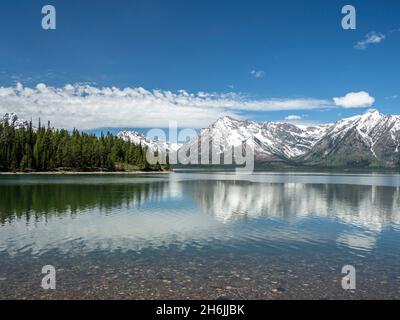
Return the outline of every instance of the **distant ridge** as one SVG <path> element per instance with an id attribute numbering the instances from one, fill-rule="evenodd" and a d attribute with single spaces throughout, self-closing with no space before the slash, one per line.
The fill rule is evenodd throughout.
<path id="1" fill-rule="evenodd" d="M 333 124 L 328 124 L 312 126 L 304 126 L 281 122 L 261 122 L 236 120 L 230 117 L 224 117 L 219 119 L 207 128 L 202 130 L 199 135 L 188 142 L 187 149 L 192 144 L 197 143 L 198 139 L 212 139 L 213 145 L 217 152 L 222 154 L 232 146 L 238 146 L 248 139 L 253 136 L 255 144 L 255 157 L 256 161 L 267 165 L 273 163 L 284 163 L 294 165 L 320 166 L 325 167 L 380 167 L 395 168 L 400 167 L 400 116 L 385 115 L 374 109 L 370 109 L 366 113 L 341 120 Z"/>

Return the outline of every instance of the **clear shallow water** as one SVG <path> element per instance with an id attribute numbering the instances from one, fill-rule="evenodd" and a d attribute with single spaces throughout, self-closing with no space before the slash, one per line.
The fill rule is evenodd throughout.
<path id="1" fill-rule="evenodd" d="M 229 174 L 175 173 L 168 174 L 124 175 L 10 175 L 0 176 L 0 298 L 215 298 L 219 297 L 260 299 L 299 298 L 331 299 L 338 298 L 400 298 L 400 175 L 357 174 L 259 173 L 249 176 Z M 57 267 L 57 290 L 50 292 L 40 289 L 41 267 L 48 263 Z M 357 272 L 357 290 L 350 292 L 341 289 L 341 267 L 347 264 L 355 265 Z"/>

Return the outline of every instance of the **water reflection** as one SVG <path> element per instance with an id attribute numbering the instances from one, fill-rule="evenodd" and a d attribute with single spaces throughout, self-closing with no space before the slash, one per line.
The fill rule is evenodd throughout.
<path id="1" fill-rule="evenodd" d="M 59 177 L 48 177 L 35 182 L 35 178 L 0 180 L 0 250 L 13 254 L 24 252 L 39 254 L 55 248 L 65 253 L 85 252 L 97 250 L 141 250 L 145 248 L 158 248 L 173 245 L 181 247 L 194 246 L 201 248 L 212 246 L 248 247 L 261 245 L 265 247 L 282 248 L 290 247 L 301 249 L 302 245 L 325 246 L 344 246 L 352 249 L 370 251 L 377 247 L 377 237 L 387 229 L 397 230 L 400 223 L 400 194 L 398 186 L 392 186 L 315 183 L 315 177 L 310 179 L 311 183 L 306 183 L 305 176 L 301 182 L 293 181 L 270 183 L 271 176 L 246 178 L 223 175 L 207 176 L 194 180 L 185 174 L 154 178 L 77 177 L 62 181 Z"/>
<path id="2" fill-rule="evenodd" d="M 128 209 L 133 208 L 137 208 L 150 201 L 161 201 L 174 195 L 180 196 L 180 190 L 176 190 L 173 183 L 167 185 L 166 181 L 159 182 L 132 184 L 112 184 L 100 183 L 95 185 L 91 184 L 72 184 L 68 183 L 56 184 L 51 183 L 39 184 L 0 184 L 0 192 L 1 196 L 0 209 L 0 223 L 10 222 L 14 219 L 39 220 L 44 217 L 53 215 L 62 216 L 66 214 L 75 215 L 79 213 L 86 212 L 92 209 L 102 212 L 110 212 L 123 206 Z"/>
<path id="3" fill-rule="evenodd" d="M 253 183 L 245 181 L 215 181 L 211 183 L 204 181 L 193 181 L 187 183 L 190 196 L 203 208 L 210 214 L 215 216 L 220 221 L 227 222 L 244 218 L 255 218 L 259 217 L 288 219 L 314 216 L 324 218 L 337 218 L 346 223 L 352 224 L 375 231 L 380 231 L 386 226 L 400 223 L 400 191 L 398 187 L 354 185 L 326 184 L 280 183 L 273 184 Z"/>
<path id="4" fill-rule="evenodd" d="M 345 232 L 343 233 L 338 235 L 337 240 L 338 245 L 343 245 L 356 250 L 370 251 L 376 247 L 377 238 L 375 234 L 374 233 L 362 232 L 364 233 L 356 232 Z"/>

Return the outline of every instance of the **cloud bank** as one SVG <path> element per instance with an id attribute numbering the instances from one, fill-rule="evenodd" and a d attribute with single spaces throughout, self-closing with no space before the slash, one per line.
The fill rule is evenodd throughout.
<path id="1" fill-rule="evenodd" d="M 89 85 L 71 84 L 58 88 L 39 84 L 34 88 L 25 87 L 19 83 L 14 87 L 0 87 L 0 115 L 9 112 L 15 112 L 20 118 L 37 120 L 39 117 L 44 121 L 50 120 L 53 126 L 57 128 L 70 128 L 89 129 L 107 127 L 128 127 L 159 128 L 168 127 L 168 121 L 177 121 L 180 127 L 200 128 L 207 126 L 218 118 L 227 115 L 241 119 L 244 112 L 253 111 L 271 111 L 317 109 L 332 106 L 333 102 L 328 100 L 314 99 L 276 99 L 258 100 L 234 93 L 221 94 L 201 92 L 194 94 L 183 90 L 176 92 L 156 90 L 150 91 L 140 88 L 127 88 L 105 87 L 101 88 Z"/>
<path id="2" fill-rule="evenodd" d="M 177 121 L 179 127 L 185 128 L 204 128 L 221 116 L 229 116 L 239 119 L 246 118 L 245 112 L 291 111 L 296 110 L 306 110 L 343 107 L 348 108 L 355 108 L 370 107 L 376 100 L 366 92 L 350 93 L 342 97 L 332 99 L 315 99 L 311 98 L 297 99 L 255 99 L 236 93 L 210 93 L 204 92 L 192 93 L 182 90 L 176 92 L 156 90 L 149 91 L 143 88 L 134 88 L 98 87 L 90 85 L 75 84 L 57 88 L 40 84 L 32 88 L 23 86 L 19 83 L 13 87 L 0 87 L 0 115 L 9 112 L 13 112 L 23 119 L 32 119 L 35 123 L 40 117 L 44 123 L 50 120 L 53 127 L 70 129 L 74 128 L 83 129 L 89 129 L 109 127 L 120 128 L 126 127 L 147 128 L 167 128 L 170 121 Z M 298 120 L 295 116 L 291 115 L 289 120 Z"/>

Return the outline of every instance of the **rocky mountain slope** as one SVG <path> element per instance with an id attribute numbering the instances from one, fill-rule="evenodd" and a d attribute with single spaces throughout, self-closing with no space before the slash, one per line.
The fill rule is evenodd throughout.
<path id="1" fill-rule="evenodd" d="M 26 128 L 29 126 L 29 122 L 24 120 L 19 119 L 17 115 L 14 113 L 7 113 L 1 118 L 0 119 L 0 123 L 7 123 L 11 126 L 15 127 L 16 128 Z"/>
<path id="2" fill-rule="evenodd" d="M 212 139 L 214 151 L 222 154 L 232 146 L 239 146 L 242 142 L 254 137 L 256 161 L 265 163 L 278 161 L 280 162 L 301 165 L 335 166 L 342 167 L 351 166 L 366 167 L 370 166 L 391 167 L 397 167 L 400 163 L 399 147 L 400 143 L 400 116 L 385 115 L 376 110 L 370 109 L 365 114 L 341 120 L 333 124 L 314 126 L 303 126 L 279 122 L 265 122 L 241 121 L 226 117 L 219 119 L 209 127 L 201 131 L 199 135 L 184 146 L 188 148 L 202 139 Z"/>
<path id="3" fill-rule="evenodd" d="M 144 135 L 135 131 L 121 131 L 116 135 L 120 138 L 126 141 L 133 142 L 131 143 L 138 144 L 142 144 L 142 146 L 145 146 L 152 150 L 157 151 L 157 150 L 161 152 L 173 152 L 178 150 L 181 146 L 181 144 L 175 143 L 171 143 L 160 140 L 151 140 L 147 139 Z"/>
<path id="4" fill-rule="evenodd" d="M 376 110 L 370 110 L 364 114 L 341 120 L 332 125 L 307 154 L 305 154 L 300 160 L 314 164 L 318 164 L 338 166 L 378 166 L 391 167 L 398 166 L 400 162 L 399 148 L 400 144 L 400 116 L 385 115 Z"/>
<path id="5" fill-rule="evenodd" d="M 199 136 L 193 139 L 189 142 L 189 146 L 205 140 L 211 141 L 215 152 L 222 154 L 231 148 L 231 146 L 235 147 L 240 146 L 242 142 L 254 137 L 255 153 L 257 159 L 262 160 L 280 161 L 292 159 L 307 153 L 326 131 L 329 127 L 324 125 L 320 126 L 297 126 L 289 123 L 269 122 L 240 121 L 228 117 L 223 117 L 215 122 L 209 127 L 201 131 Z"/>

